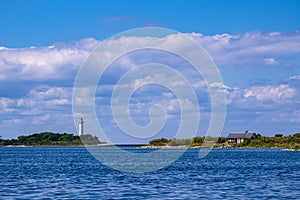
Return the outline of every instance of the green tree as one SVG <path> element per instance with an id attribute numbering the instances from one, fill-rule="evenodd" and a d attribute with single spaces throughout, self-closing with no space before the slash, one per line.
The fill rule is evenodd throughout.
<path id="1" fill-rule="evenodd" d="M 283 136 L 283 134 L 275 134 L 275 138 L 276 137 L 282 138 Z"/>
<path id="2" fill-rule="evenodd" d="M 169 144 L 170 141 L 169 140 L 164 138 L 159 138 L 161 139 L 155 139 L 150 141 L 149 144 L 153 146 L 167 146 L 165 145 Z"/>
<path id="3" fill-rule="evenodd" d="M 223 137 L 218 137 L 217 143 L 219 144 L 223 144 L 223 143 L 227 142 L 227 138 Z"/>
<path id="4" fill-rule="evenodd" d="M 194 137 L 192 141 L 191 147 L 192 146 L 201 146 L 204 140 L 204 138 L 202 137 Z"/>

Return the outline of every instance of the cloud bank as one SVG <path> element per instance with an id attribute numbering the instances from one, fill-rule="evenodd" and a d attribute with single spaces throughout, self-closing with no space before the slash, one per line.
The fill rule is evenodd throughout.
<path id="1" fill-rule="evenodd" d="M 220 69 L 225 81 L 222 87 L 226 89 L 228 109 L 228 120 L 224 130 L 225 134 L 234 126 L 243 130 L 250 126 L 257 126 L 259 122 L 268 126 L 256 127 L 260 130 L 266 130 L 270 133 L 276 131 L 293 131 L 299 129 L 300 109 L 300 68 L 299 64 L 300 56 L 300 32 L 287 33 L 277 32 L 266 33 L 258 32 L 253 32 L 236 35 L 222 34 L 208 36 L 198 33 L 190 33 L 186 34 L 202 45 L 216 63 Z M 72 88 L 64 86 L 66 81 L 74 80 L 78 69 L 82 63 L 96 46 L 102 42 L 89 38 L 74 42 L 60 43 L 45 47 L 12 48 L 0 47 L 0 81 L 1 85 L 0 110 L 2 120 L 0 126 L 1 130 L 0 135 L 7 137 L 14 137 L 21 134 L 28 134 L 32 131 L 42 131 L 46 128 L 57 131 L 61 130 L 75 132 L 76 130 L 73 124 L 71 105 Z M 143 51 L 128 56 L 124 56 L 114 63 L 107 72 L 102 85 L 97 93 L 97 102 L 103 106 L 98 110 L 100 115 L 108 122 L 112 121 L 110 117 L 104 118 L 109 112 L 109 100 L 115 81 L 125 72 L 131 69 L 136 65 L 150 61 L 155 61 L 167 64 L 179 71 L 190 81 L 196 92 L 203 115 L 209 117 L 209 97 L 205 83 L 191 68 L 186 62 L 176 56 L 159 52 Z M 142 124 L 147 120 L 147 111 L 144 109 L 149 107 L 154 103 L 159 103 L 165 107 L 171 119 L 179 119 L 179 107 L 174 95 L 168 91 L 152 87 L 146 89 L 139 91 L 131 102 L 132 116 Z M 174 35 L 167 38 L 126 38 L 120 41 L 118 48 L 124 48 L 133 40 L 146 43 L 165 42 L 178 48 L 185 47 L 180 42 L 179 35 Z M 232 67 L 242 72 L 254 70 L 258 80 L 265 78 L 267 73 L 272 72 L 272 82 L 254 82 L 250 83 L 241 79 L 238 83 L 239 75 L 231 73 Z M 5 95 L 12 88 L 11 81 L 18 83 L 25 84 L 31 83 L 30 88 L 21 95 L 11 98 Z M 285 123 L 285 128 L 278 127 L 278 121 Z M 247 77 L 247 74 L 239 74 L 243 77 Z M 34 126 L 28 128 L 28 124 Z"/>

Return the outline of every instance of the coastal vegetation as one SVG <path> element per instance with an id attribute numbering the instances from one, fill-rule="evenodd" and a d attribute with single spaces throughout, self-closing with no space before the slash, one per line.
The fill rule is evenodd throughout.
<path id="1" fill-rule="evenodd" d="M 85 134 L 81 136 L 79 136 L 67 133 L 60 134 L 60 133 L 47 132 L 44 132 L 40 133 L 35 133 L 31 135 L 25 136 L 20 136 L 16 139 L 1 139 L 0 137 L 0 146 L 9 145 L 18 145 L 35 146 L 64 145 L 64 146 L 79 145 L 95 145 L 100 144 L 100 143 L 99 139 L 95 136 L 89 134 Z"/>
<path id="2" fill-rule="evenodd" d="M 205 137 L 193 137 L 195 138 L 177 139 L 178 138 L 171 139 L 167 139 L 163 138 L 151 140 L 149 143 L 150 146 L 157 147 L 166 147 L 168 146 L 173 147 L 177 147 L 181 146 L 186 147 L 197 147 L 202 145 L 205 139 Z M 214 147 L 217 147 L 221 145 L 226 142 L 226 138 L 224 137 L 215 138 L 211 137 L 207 137 L 206 140 L 212 142 L 216 143 L 216 146 Z"/>
<path id="3" fill-rule="evenodd" d="M 300 149 L 300 133 L 294 133 L 296 134 L 285 136 L 282 135 L 284 134 L 275 134 L 275 136 L 273 137 L 260 136 L 259 133 L 257 138 L 252 140 L 248 139 L 245 139 L 243 143 L 235 145 L 237 146 L 235 147 L 244 147 L 263 148 L 283 148 L 296 149 Z"/>
<path id="4" fill-rule="evenodd" d="M 300 149 L 300 133 L 296 133 L 292 135 L 284 136 L 281 134 L 276 134 L 272 137 L 263 136 L 257 133 L 257 138 L 253 139 L 249 139 L 245 138 L 243 142 L 239 144 L 231 144 L 227 142 L 227 138 L 225 137 L 214 138 L 208 136 L 206 139 L 207 141 L 211 141 L 215 143 L 214 147 L 221 147 L 244 148 L 283 148 L 296 149 Z M 149 147 L 181 147 L 179 146 L 188 147 L 198 147 L 202 146 L 204 141 L 206 137 L 193 137 L 195 138 L 181 139 L 168 139 L 164 138 L 151 140 L 149 143 Z"/>
<path id="5" fill-rule="evenodd" d="M 258 133 L 256 139 L 249 139 L 245 138 L 243 142 L 239 144 L 233 144 L 228 142 L 226 137 L 220 137 L 216 138 L 208 136 L 209 137 L 199 137 L 180 139 L 175 138 L 173 139 L 159 138 L 161 139 L 154 139 L 149 142 L 149 147 L 199 147 L 203 147 L 204 140 L 214 143 L 214 147 L 221 147 L 244 148 L 279 148 L 300 149 L 300 133 L 296 133 L 292 135 L 283 136 L 283 134 L 276 134 L 272 137 L 263 136 Z M 37 146 L 57 146 L 55 145 L 64 146 L 91 145 L 97 145 L 103 143 L 99 141 L 98 137 L 89 134 L 85 134 L 81 136 L 74 135 L 69 133 L 62 133 L 64 134 L 49 132 L 43 132 L 41 133 L 35 133 L 31 135 L 25 136 L 20 136 L 16 139 L 2 139 L 0 136 L 0 146 L 14 145 Z"/>

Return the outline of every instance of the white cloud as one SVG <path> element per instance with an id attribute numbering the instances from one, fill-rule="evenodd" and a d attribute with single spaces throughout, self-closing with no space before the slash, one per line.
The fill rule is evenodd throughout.
<path id="1" fill-rule="evenodd" d="M 17 98 L 0 98 L 0 113 L 2 117 L 2 121 L 0 123 L 0 130 L 2 130 L 1 135 L 6 138 L 10 138 L 17 133 L 18 135 L 23 134 L 27 134 L 33 131 L 63 131 L 74 130 L 71 107 L 71 98 L 72 88 L 55 87 L 43 86 L 39 86 L 30 90 L 26 96 Z M 3 131 L 6 130 L 7 132 Z"/>
<path id="2" fill-rule="evenodd" d="M 228 103 L 236 106 L 239 107 L 257 108 L 258 105 L 260 107 L 265 106 L 269 106 L 269 102 L 272 102 L 280 105 L 286 103 L 293 103 L 293 99 L 295 99 L 297 95 L 297 89 L 285 84 L 283 84 L 276 86 L 272 85 L 264 86 L 253 86 L 249 88 L 244 89 L 236 88 L 227 88 L 227 93 Z"/>
<path id="3" fill-rule="evenodd" d="M 0 47 L 0 80 L 8 80 L 12 79 L 23 80 L 61 80 L 71 75 L 74 76 L 77 70 L 84 60 L 89 54 L 93 48 L 97 46 L 100 42 L 92 38 L 88 38 L 75 42 L 63 43 L 59 43 L 46 47 L 12 48 Z M 290 33 L 286 33 L 274 32 L 270 33 L 252 32 L 248 33 L 235 35 L 225 34 L 218 34 L 210 36 L 206 36 L 200 33 L 195 33 L 187 34 L 203 46 L 212 57 L 217 64 L 241 64 L 245 63 L 254 65 L 261 64 L 273 65 L 278 63 L 277 56 L 282 56 L 296 53 L 300 53 L 300 32 Z M 175 50 L 177 49 L 181 51 L 192 52 L 194 49 L 185 49 L 188 47 L 183 42 L 181 34 L 171 35 L 164 38 L 142 37 L 122 37 L 118 40 L 108 44 L 110 49 L 120 50 L 129 48 L 136 43 L 147 45 L 160 44 L 171 47 Z M 137 63 L 139 59 L 146 59 L 142 57 L 134 57 L 135 61 L 125 56 L 120 59 L 119 63 L 125 68 L 130 69 Z M 108 52 L 107 59 L 111 56 Z"/>
<path id="4" fill-rule="evenodd" d="M 200 80 L 202 81 L 199 81 L 195 83 L 191 86 L 193 86 L 193 88 L 198 89 L 206 89 L 207 87 L 207 85 L 205 81 L 204 80 Z"/>
<path id="5" fill-rule="evenodd" d="M 71 105 L 71 92 L 72 92 L 71 88 L 54 87 L 44 86 L 40 86 L 31 90 L 27 96 L 16 99 L 8 98 L 0 98 L 0 103 L 1 113 L 5 114 L 13 112 L 17 115 L 35 115 L 47 112 L 52 112 L 56 110 L 58 106 L 67 105 Z"/>
<path id="6" fill-rule="evenodd" d="M 46 47 L 33 47 L 14 49 L 15 48 L 0 47 L 0 81 L 5 84 L 7 80 L 25 81 L 29 80 L 42 81 L 56 80 L 57 86 L 34 86 L 28 92 L 27 96 L 11 98 L 5 97 L 0 97 L 0 113 L 4 115 L 4 120 L 12 124 L 21 122 L 21 118 L 25 116 L 31 117 L 27 122 L 37 124 L 41 124 L 52 118 L 56 118 L 64 122 L 65 117 L 71 117 L 71 99 L 72 89 L 63 87 L 65 80 L 71 77 L 73 79 L 79 67 L 99 41 L 90 38 L 75 42 L 59 43 Z M 249 64 L 253 66 L 267 65 L 274 68 L 283 63 L 281 57 L 298 54 L 300 53 L 300 32 L 288 33 L 275 32 L 269 33 L 254 32 L 234 35 L 226 34 L 221 34 L 206 36 L 200 33 L 187 34 L 197 41 L 206 49 L 216 63 L 221 65 L 240 65 Z M 297 108 L 296 102 L 299 97 L 299 91 L 295 80 L 300 80 L 300 74 L 289 77 L 282 85 L 263 85 L 241 88 L 236 84 L 232 88 L 216 83 L 211 83 L 214 87 L 226 90 L 228 104 L 233 105 L 236 109 L 245 108 L 249 110 L 254 110 L 258 107 L 271 107 L 274 111 L 284 104 L 292 108 Z M 142 51 L 140 56 L 124 56 L 119 59 L 117 70 L 111 72 L 114 79 L 117 73 L 134 68 L 138 64 L 152 57 L 158 61 L 165 60 L 172 64 L 178 64 L 180 73 L 184 74 L 194 89 L 203 92 L 207 92 L 207 85 L 202 79 L 194 79 L 195 74 L 179 63 L 178 58 L 166 57 L 155 54 L 144 56 Z M 144 101 L 137 101 L 130 105 L 133 113 L 137 116 L 144 113 L 148 113 L 146 109 L 155 103 L 163 105 L 169 113 L 169 117 L 176 118 L 180 109 L 178 102 L 173 94 L 165 91 L 154 92 L 157 97 L 150 96 L 147 100 L 148 93 L 140 94 Z M 118 40 L 109 44 L 111 49 L 125 49 L 134 44 L 133 40 L 137 43 L 148 45 L 158 44 L 169 45 L 174 49 L 179 49 L 183 51 L 194 51 L 185 46 L 181 39 L 182 35 L 173 35 L 163 38 L 153 38 L 123 37 Z M 178 87 L 184 83 L 175 78 L 162 76 L 159 71 L 157 75 L 148 80 L 137 80 L 131 84 L 136 87 L 146 82 L 153 82 L 164 79 L 173 87 Z M 100 102 L 106 101 L 114 85 L 107 83 L 98 88 Z M 188 110 L 193 110 L 195 103 L 182 99 L 182 106 Z M 295 112 L 291 118 L 287 113 L 282 117 L 287 117 L 290 122 L 299 118 L 299 112 Z M 81 94 L 83 98 L 76 99 L 84 105 L 85 94 Z M 107 115 L 106 105 L 101 104 L 101 108 Z M 108 52 L 104 59 L 109 59 L 112 55 Z M 228 73 L 225 66 L 222 70 Z M 9 118 L 8 115 L 13 116 L 14 120 Z"/>
<path id="7" fill-rule="evenodd" d="M 30 89 L 29 96 L 39 100 L 46 100 L 59 98 L 60 99 L 70 98 L 71 92 L 71 88 L 57 87 L 41 86 L 39 86 L 35 88 L 31 90 Z"/>
<path id="8" fill-rule="evenodd" d="M 162 96 L 165 98 L 169 99 L 170 98 L 174 98 L 174 94 L 171 92 L 163 92 Z"/>
<path id="9" fill-rule="evenodd" d="M 15 101 L 13 99 L 5 98 L 0 98 L 0 113 L 5 114 L 13 112 L 15 110 L 14 105 L 15 105 Z"/>
<path id="10" fill-rule="evenodd" d="M 244 98 L 248 98 L 253 97 L 258 101 L 271 101 L 276 102 L 282 100 L 289 99 L 295 96 L 295 89 L 290 87 L 287 85 L 281 84 L 283 85 L 277 86 L 255 86 L 245 90 L 244 93 Z"/>
<path id="11" fill-rule="evenodd" d="M 265 64 L 270 65 L 272 65 L 277 64 L 276 60 L 273 58 L 264 58 L 264 60 Z"/>
<path id="12" fill-rule="evenodd" d="M 212 57 L 217 64 L 239 64 L 243 63 L 254 64 L 262 63 L 269 64 L 275 64 L 270 57 L 278 56 L 287 55 L 300 52 L 300 32 L 290 33 L 286 33 L 274 32 L 270 33 L 254 32 L 236 35 L 225 34 L 219 35 L 207 36 L 200 34 L 188 34 L 201 44 L 208 52 Z M 269 60 L 264 60 L 264 59 L 260 62 L 260 57 L 265 57 Z"/>
<path id="13" fill-rule="evenodd" d="M 300 80 L 300 75 L 294 75 L 296 76 L 292 76 L 287 79 L 289 80 Z"/>
<path id="14" fill-rule="evenodd" d="M 84 39 L 75 43 L 71 43 L 67 44 L 59 43 L 51 46 L 45 47 L 39 47 L 21 48 L 17 49 L 13 48 L 0 48 L 0 80 L 9 80 L 13 78 L 15 79 L 28 80 L 43 80 L 60 79 L 68 77 L 68 74 L 77 70 L 80 65 L 90 52 L 93 47 L 99 43 L 93 39 Z"/>

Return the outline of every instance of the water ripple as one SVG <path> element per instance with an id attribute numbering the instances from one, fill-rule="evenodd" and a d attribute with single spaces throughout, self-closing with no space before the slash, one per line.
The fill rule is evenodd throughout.
<path id="1" fill-rule="evenodd" d="M 197 149 L 190 149 L 183 156 L 170 166 L 155 172 L 140 174 L 129 174 L 113 170 L 100 163 L 82 147 L 43 147 L 21 148 L 3 148 L 0 151 L 0 199 L 7 199 L 114 199 L 214 199 L 280 199 L 284 198 L 293 199 L 299 199 L 300 195 L 299 189 L 300 181 L 300 152 L 283 152 L 277 149 L 214 149 L 207 157 L 199 159 Z M 128 150 L 138 153 L 145 153 L 150 151 L 146 149 L 138 149 L 134 147 L 128 147 Z M 102 148 L 101 151 L 110 151 L 109 148 Z M 177 150 L 171 149 L 170 153 Z"/>

